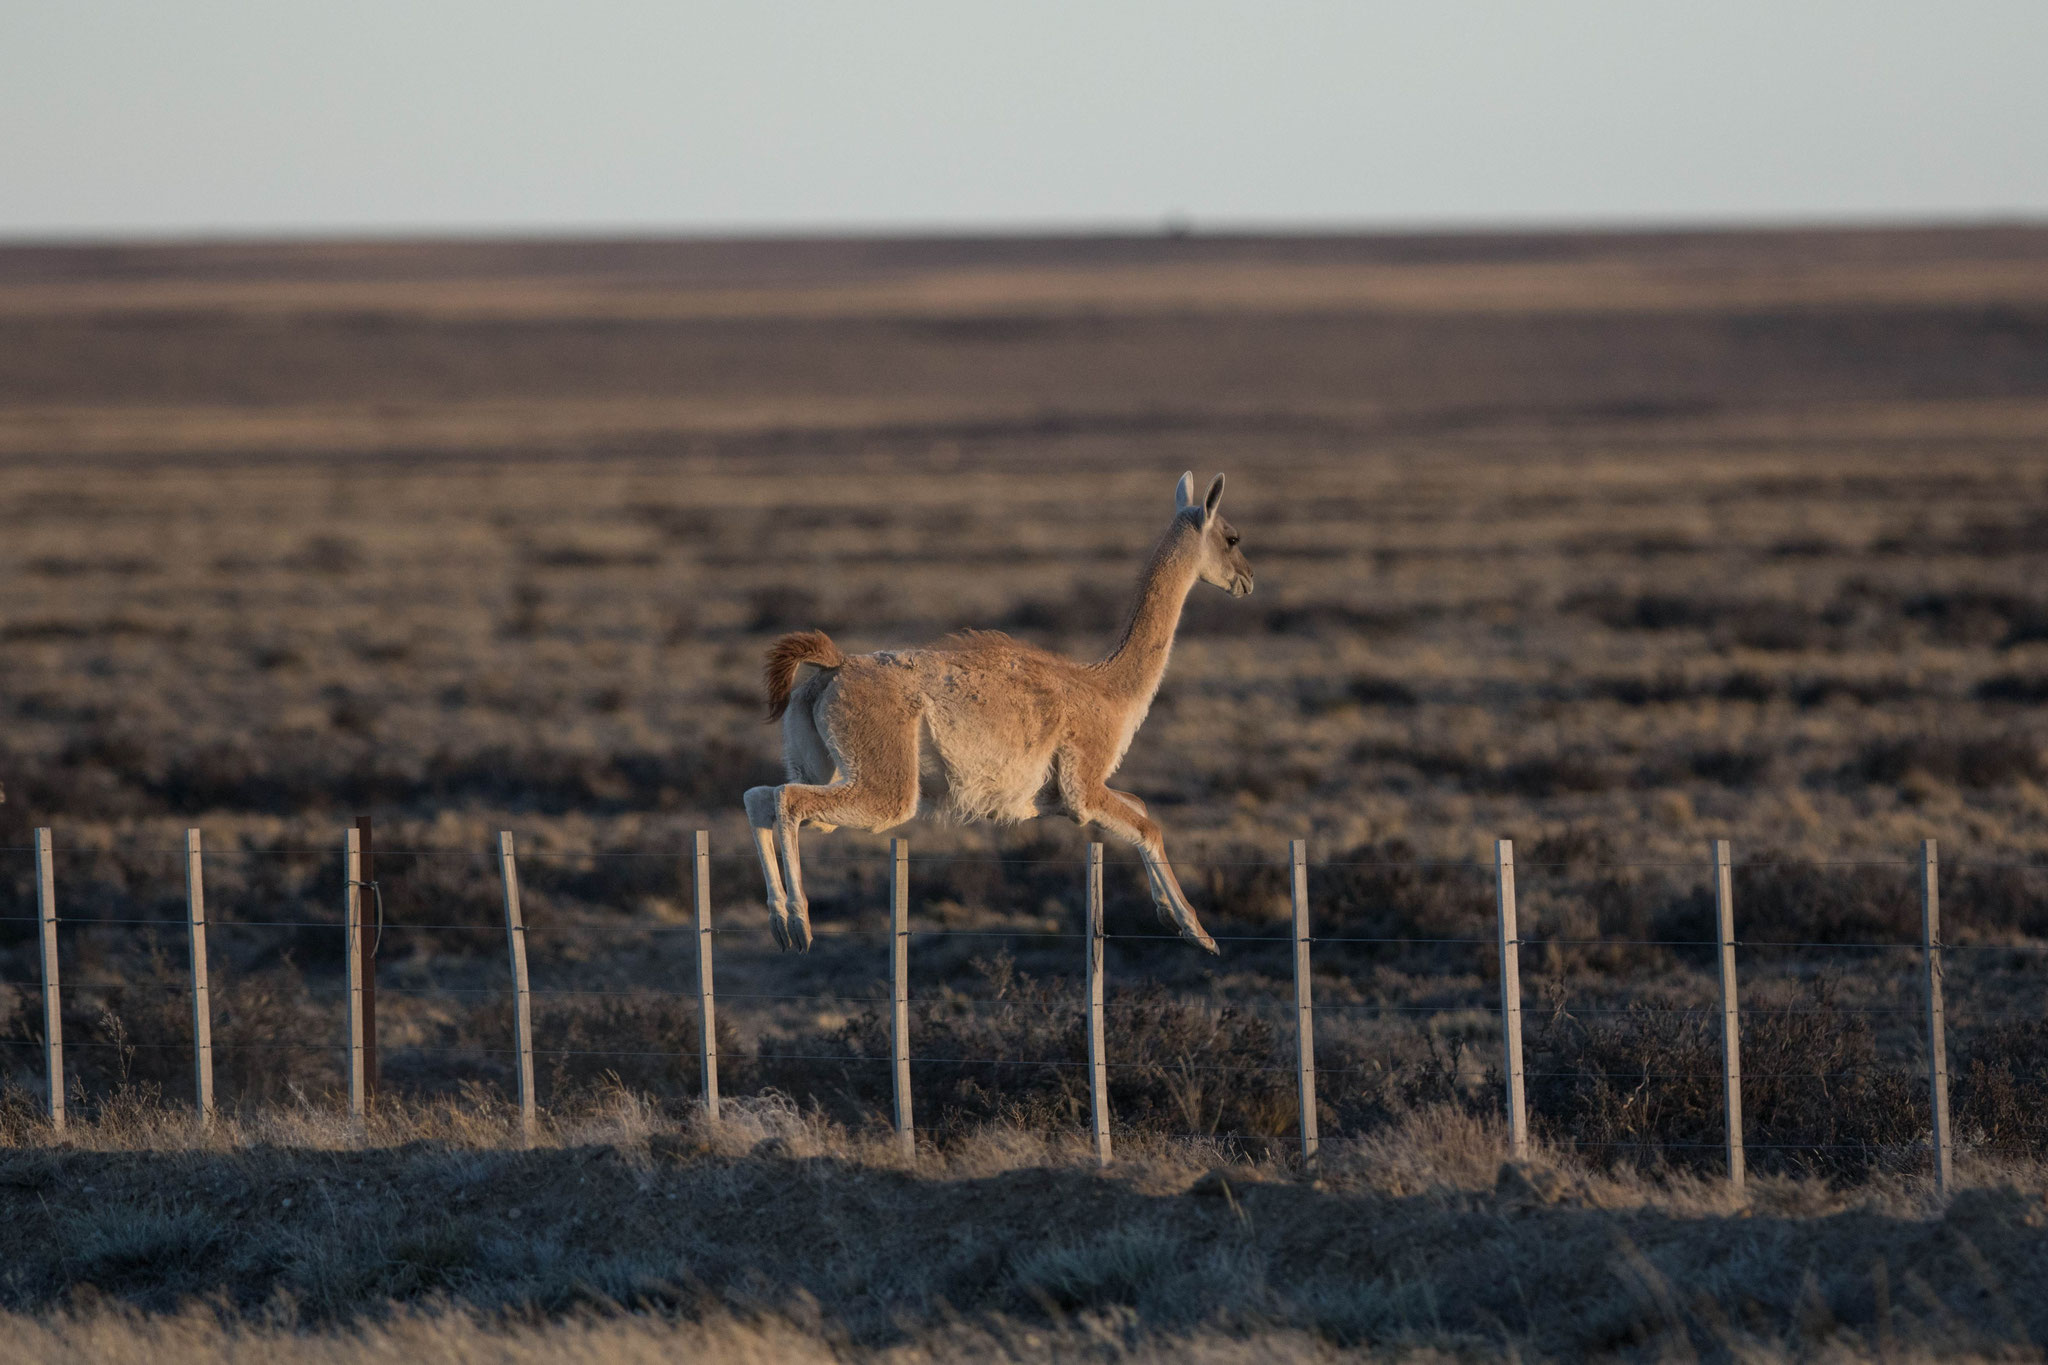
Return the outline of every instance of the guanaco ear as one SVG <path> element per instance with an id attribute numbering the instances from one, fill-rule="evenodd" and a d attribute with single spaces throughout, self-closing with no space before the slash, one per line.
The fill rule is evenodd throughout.
<path id="1" fill-rule="evenodd" d="M 1203 518 L 1205 524 L 1215 517 L 1225 485 L 1225 476 L 1219 472 L 1212 483 L 1205 497 Z"/>
<path id="2" fill-rule="evenodd" d="M 1193 475 L 1191 470 L 1183 473 L 1177 485 L 1175 496 L 1177 512 L 1182 512 L 1193 506 Z"/>

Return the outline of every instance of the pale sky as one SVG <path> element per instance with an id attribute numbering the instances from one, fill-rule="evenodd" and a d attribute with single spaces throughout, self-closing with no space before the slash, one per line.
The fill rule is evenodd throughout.
<path id="1" fill-rule="evenodd" d="M 1177 215 L 1197 228 L 1974 219 L 2048 216 L 2048 0 L 1720 0 L 1699 4 L 1647 0 L 1406 0 L 1402 3 L 907 0 L 527 3 L 522 0 L 7 0 L 0 4 L 0 237 L 313 233 L 878 231 L 1153 227 Z"/>

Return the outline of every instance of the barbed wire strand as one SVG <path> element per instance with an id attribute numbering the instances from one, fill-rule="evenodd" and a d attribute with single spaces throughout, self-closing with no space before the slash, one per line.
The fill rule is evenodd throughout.
<path id="1" fill-rule="evenodd" d="M 698 934 L 695 924 L 576 921 L 550 923 L 544 920 L 521 926 L 526 933 L 592 932 Z M 1869 950 L 1923 952 L 1927 946 L 1914 942 L 1739 939 L 1732 940 L 1737 949 Z M 1412 946 L 1495 946 L 1496 937 L 1430 937 L 1310 935 L 1311 944 L 1370 944 Z M 1081 940 L 1089 937 L 1083 932 L 1042 929 L 966 930 L 927 926 L 910 928 L 911 937 L 941 937 Z M 1515 945 L 1535 950 L 1547 946 L 1634 946 L 1712 949 L 1720 946 L 1719 940 L 1583 939 L 1550 939 L 1516 938 Z M 139 926 L 171 931 L 188 928 L 184 921 L 168 918 L 58 917 L 56 922 L 66 927 Z M 226 918 L 207 920 L 207 928 L 344 929 L 341 920 L 246 920 Z M 475 923 L 386 923 L 386 932 L 433 932 L 500 933 L 505 926 L 496 921 Z M 2010 943 L 1936 943 L 1940 951 L 2040 951 L 2048 942 Z M 837 938 L 886 939 L 893 931 L 882 927 L 812 928 L 813 940 Z M 1217 942 L 1292 946 L 1294 937 L 1274 934 L 1238 935 L 1212 935 Z M 1176 943 L 1184 941 L 1175 933 L 1109 933 L 1102 936 L 1106 941 Z M 765 931 L 752 926 L 713 927 L 713 934 L 759 936 Z M 41 916 L 0 916 L 0 923 L 42 923 Z"/>
<path id="2" fill-rule="evenodd" d="M 1674 859 L 1582 859 L 1517 861 L 1517 870 L 1538 872 L 1649 868 L 1712 871 L 1712 858 Z M 695 860 L 694 850 L 680 842 L 674 848 L 574 850 L 527 847 L 518 851 L 520 860 L 671 860 L 683 865 Z M 1311 872 L 1319 868 L 1373 868 L 1468 872 L 1478 876 L 1492 876 L 1494 864 L 1478 859 L 1335 859 L 1317 859 L 1308 865 Z M 1766 858 L 1733 862 L 1733 872 L 1793 868 L 1866 867 L 1917 870 L 1920 862 L 1911 858 Z M 1084 856 L 1041 857 L 942 853 L 911 855 L 912 868 L 954 865 L 1084 867 Z M 332 857 L 341 850 L 337 845 L 222 845 L 205 850 L 209 859 L 263 856 L 309 858 Z M 183 858 L 187 851 L 183 846 L 128 845 L 114 848 L 59 845 L 52 852 L 71 857 L 117 857 L 134 854 Z M 2048 860 L 1951 857 L 1943 866 L 1957 875 L 1976 869 L 2048 872 Z M 377 857 L 467 858 L 488 864 L 498 856 L 491 848 L 379 848 Z M 828 875 L 839 867 L 889 867 L 894 856 L 879 849 L 874 852 L 839 852 L 813 862 L 811 871 Z M 1292 863 L 1284 859 L 1182 857 L 1175 858 L 1176 866 L 1289 869 Z M 750 851 L 706 854 L 713 861 L 753 864 L 758 856 Z M 0 845 L 0 853 L 33 854 L 35 845 Z"/>

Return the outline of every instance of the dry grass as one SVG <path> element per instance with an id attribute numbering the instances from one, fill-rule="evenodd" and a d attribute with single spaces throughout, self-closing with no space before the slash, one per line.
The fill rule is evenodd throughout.
<path id="1" fill-rule="evenodd" d="M 1676 1351 L 1748 1356 L 1994 1349 L 2034 1244 L 2019 1205 L 1982 1197 L 2003 1248 L 1981 1267 L 1922 1202 L 1916 958 L 1844 945 L 1914 941 L 1916 841 L 1942 840 L 1957 1127 L 1982 1181 L 2034 1182 L 2048 1100 L 2038 1005 L 2048 854 L 2048 477 L 2039 455 L 2048 397 L 2047 235 L 2001 231 L 1549 238 L 151 248 L 0 252 L 0 1062 L 10 1160 L 44 1173 L 105 1161 L 138 1193 L 383 1169 L 451 1200 L 468 1168 L 509 1208 L 599 1150 L 620 1200 L 744 1187 L 797 1228 L 887 1226 L 908 1310 L 828 1256 L 741 1248 L 754 1288 L 676 1280 L 706 1253 L 664 1222 L 545 1273 L 475 1258 L 416 1294 L 369 1231 L 322 1262 L 309 1224 L 277 1218 L 235 1243 L 234 1349 L 502 1355 L 539 1346 L 504 1318 L 689 1283 L 645 1322 L 550 1318 L 561 1350 L 885 1353 L 1316 1358 L 1335 1342 L 1482 1354 Z M 1179 470 L 1222 468 L 1261 586 L 1244 603 L 1199 596 L 1124 777 L 1160 814 L 1211 927 L 1254 937 L 1281 921 L 1285 840 L 1310 837 L 1319 933 L 1359 939 L 1488 939 L 1487 840 L 1512 835 L 1520 852 L 1535 1121 L 1588 1203 L 1527 1210 L 1490 1192 L 1494 970 L 1485 943 L 1319 945 L 1324 1131 L 1346 1155 L 1321 1191 L 1263 1183 L 1236 1205 L 1164 1192 L 1211 1161 L 1268 1161 L 1295 1114 L 1285 1065 L 1286 957 L 1241 939 L 1213 966 L 1155 941 L 1114 941 L 1116 1110 L 1137 1163 L 1105 1183 L 1069 1166 L 1073 1089 L 1077 833 L 915 828 L 917 924 L 1014 938 L 920 938 L 914 965 L 920 1116 L 939 1144 L 906 1173 L 875 1142 L 880 841 L 840 832 L 810 845 L 822 946 L 802 960 L 769 949 L 736 795 L 775 769 L 755 672 L 774 632 L 819 625 L 859 649 L 992 625 L 1080 654 L 1104 648 Z M 1744 1219 L 1706 1183 L 1715 1125 L 1712 1070 L 1707 954 L 1702 857 L 1711 836 L 1736 840 L 1741 936 L 1835 947 L 1744 952 L 1753 1142 L 1829 1143 L 1830 1156 L 1758 1146 L 1765 1183 Z M 374 810 L 391 921 L 380 969 L 389 1112 L 366 1154 L 336 1126 L 339 826 Z M 769 1133 L 693 1155 L 694 1038 L 679 849 L 693 827 L 713 830 L 728 1089 Z M 168 1271 L 116 1293 L 153 1315 L 131 1322 L 68 1299 L 88 1252 L 57 1241 L 6 1289 L 31 1352 L 145 1350 L 149 1332 L 209 1334 Z M 506 1153 L 502 950 L 490 842 L 519 833 L 551 1123 L 544 1153 Z M 26 1097 L 39 1079 L 27 829 L 56 827 L 78 1137 L 46 1150 Z M 206 829 L 225 1136 L 195 1145 L 174 1103 L 188 1091 L 177 844 L 188 823 Z M 1045 1202 L 1028 1291 L 980 1210 Z M 1562 1326 L 1499 1297 L 1529 1263 L 1583 1312 Z M 1111 931 L 1152 928 L 1135 869 L 1111 873 Z M 85 1176 L 4 1190 L 18 1226 Z M 943 1211 L 928 1239 L 876 1211 L 913 1197 Z M 1454 1177 L 1423 1159 L 1431 1141 L 1468 1153 Z M 264 1337 L 343 1319 L 358 1336 Z M 1187 1149 L 1178 1132 L 1243 1135 Z"/>
<path id="2" fill-rule="evenodd" d="M 967 1359 L 1008 1363 L 1096 1360 L 1148 1365 L 1185 1361 L 1197 1365 L 1252 1365 L 1256 1362 L 1314 1362 L 1338 1359 L 1339 1350 L 1307 1334 L 1281 1329 L 1245 1335 L 1175 1336 L 1132 1343 L 1128 1314 L 1100 1315 L 1075 1328 L 954 1326 L 935 1329 L 915 1343 L 872 1347 L 851 1344 L 799 1316 L 700 1320 L 605 1315 L 543 1324 L 451 1313 L 402 1313 L 390 1321 L 334 1334 L 224 1327 L 213 1315 L 201 1311 L 168 1317 L 96 1312 L 50 1320 L 8 1316 L 0 1360 L 50 1365 L 142 1365 L 158 1361 L 292 1362 L 433 1361 L 447 1365 L 522 1365 L 528 1361 L 601 1365 L 667 1365 L 679 1358 L 728 1365 L 827 1365 L 828 1361 L 908 1365 Z"/>
<path id="3" fill-rule="evenodd" d="M 2048 1325 L 2022 1288 L 2048 1270 L 2048 1174 L 2035 1164 L 1969 1165 L 1945 1206 L 1918 1181 L 1879 1177 L 1854 1189 L 1766 1176 L 1738 1199 L 1721 1182 L 1594 1171 L 1550 1150 L 1502 1169 L 1497 1128 L 1453 1110 L 1422 1111 L 1372 1140 L 1331 1151 L 1314 1181 L 1196 1143 L 1135 1142 L 1106 1173 L 1040 1130 L 992 1126 L 905 1163 L 879 1130 L 852 1131 L 773 1099 L 738 1104 L 721 1126 L 670 1120 L 623 1092 L 549 1127 L 532 1151 L 508 1148 L 500 1122 L 462 1106 L 391 1111 L 361 1141 L 328 1116 L 276 1113 L 195 1139 L 188 1121 L 140 1106 L 109 1114 L 60 1145 L 32 1137 L 0 1158 L 0 1183 L 12 1207 L 0 1244 L 10 1270 L 1 1291 L 14 1353 L 257 1352 L 265 1347 L 354 1360 L 445 1346 L 452 1359 L 518 1359 L 547 1348 L 629 1359 L 662 1345 L 735 1361 L 786 1351 L 817 1358 L 1153 1359 L 1184 1346 L 1202 1359 L 1322 1359 L 1335 1348 L 1568 1358 L 1699 1353 L 1755 1358 L 1999 1352 L 2040 1340 Z"/>

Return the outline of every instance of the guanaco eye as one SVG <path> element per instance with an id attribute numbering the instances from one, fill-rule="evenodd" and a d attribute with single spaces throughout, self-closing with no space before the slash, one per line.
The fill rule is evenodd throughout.
<path id="1" fill-rule="evenodd" d="M 1235 547 L 1239 542 L 1240 537 L 1237 533 L 1233 532 L 1226 535 L 1226 546 Z"/>

